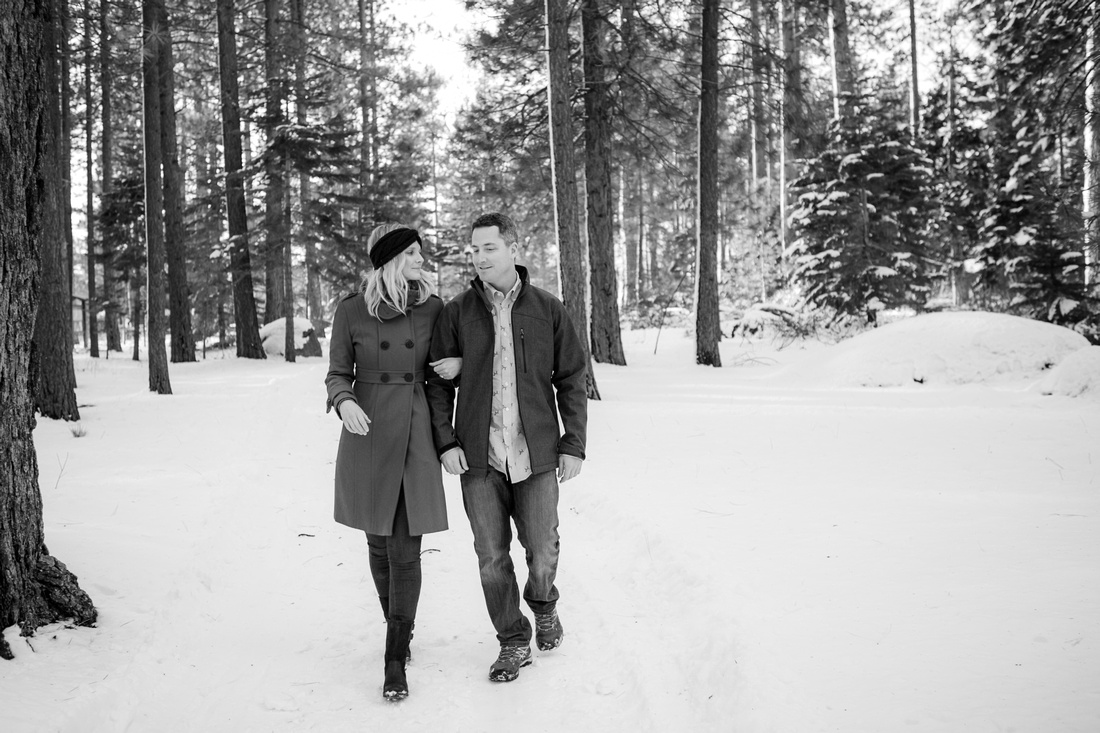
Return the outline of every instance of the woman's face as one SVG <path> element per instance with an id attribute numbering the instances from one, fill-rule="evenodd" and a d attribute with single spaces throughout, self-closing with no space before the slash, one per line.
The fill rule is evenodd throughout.
<path id="1" fill-rule="evenodd" d="M 421 247 L 419 243 L 413 242 L 403 253 L 405 257 L 401 272 L 405 279 L 410 281 L 414 280 L 419 281 L 421 278 L 424 259 L 421 253 Z"/>

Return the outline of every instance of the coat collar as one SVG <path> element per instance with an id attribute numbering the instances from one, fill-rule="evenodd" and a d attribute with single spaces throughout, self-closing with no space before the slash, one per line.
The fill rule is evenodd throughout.
<path id="1" fill-rule="evenodd" d="M 383 301 L 379 304 L 378 313 L 379 320 L 390 320 L 406 314 L 393 308 L 387 303 Z M 410 281 L 409 286 L 409 300 L 408 313 L 417 307 L 416 300 L 420 297 L 419 286 L 415 281 Z"/>

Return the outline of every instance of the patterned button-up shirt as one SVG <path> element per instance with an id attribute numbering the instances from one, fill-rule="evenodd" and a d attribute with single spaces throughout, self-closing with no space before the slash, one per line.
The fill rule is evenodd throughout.
<path id="1" fill-rule="evenodd" d="M 517 277 L 516 284 L 506 293 L 502 293 L 486 283 L 485 288 L 493 303 L 495 342 L 493 365 L 493 385 L 492 408 L 489 439 L 489 462 L 492 467 L 508 476 L 510 481 L 517 483 L 524 480 L 532 475 L 530 455 L 519 414 L 517 386 L 517 363 L 513 338 L 512 309 L 521 287 L 521 280 Z"/>

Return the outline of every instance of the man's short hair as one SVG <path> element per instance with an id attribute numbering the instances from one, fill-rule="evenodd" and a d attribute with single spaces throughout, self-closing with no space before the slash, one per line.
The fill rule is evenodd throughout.
<path id="1" fill-rule="evenodd" d="M 519 245 L 518 230 L 514 221 L 506 215 L 498 212 L 491 212 L 479 215 L 471 225 L 471 232 L 476 229 L 480 228 L 497 227 L 501 236 L 508 245 Z"/>

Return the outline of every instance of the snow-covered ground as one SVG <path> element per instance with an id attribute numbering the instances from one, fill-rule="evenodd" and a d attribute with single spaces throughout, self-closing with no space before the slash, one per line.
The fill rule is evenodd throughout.
<path id="1" fill-rule="evenodd" d="M 83 437 L 68 424 L 40 419 L 36 433 L 49 550 L 76 572 L 101 612 L 96 629 L 49 626 L 28 642 L 5 630 L 17 660 L 0 664 L 0 731 L 30 731 L 689 731 L 882 733 L 896 731 L 1098 731 L 1100 720 L 1100 365 L 1085 344 L 976 315 L 925 328 L 919 318 L 832 346 L 813 343 L 776 352 L 766 340 L 724 340 L 722 369 L 695 366 L 693 342 L 678 331 L 642 331 L 623 332 L 629 367 L 596 366 L 602 401 L 591 404 L 589 454 L 582 476 L 562 487 L 561 615 L 568 634 L 561 649 L 539 654 L 514 684 L 492 684 L 485 677 L 497 648 L 484 607 L 457 480 L 446 477 L 452 530 L 425 538 L 425 583 L 409 672 L 411 698 L 396 705 L 380 698 L 384 626 L 369 577 L 364 539 L 331 521 L 331 482 L 339 422 L 324 412 L 325 359 L 254 362 L 226 358 L 172 367 L 173 397 L 148 394 L 144 362 L 77 359 Z M 1086 348 L 1072 374 L 1082 396 L 1042 395 L 1053 374 L 1031 357 L 1057 364 Z M 903 344 L 911 372 L 894 387 L 863 387 L 872 362 L 896 376 Z M 973 331 L 997 331 L 1002 367 L 988 371 L 991 350 Z M 922 385 L 912 380 L 916 363 L 933 366 Z"/>

